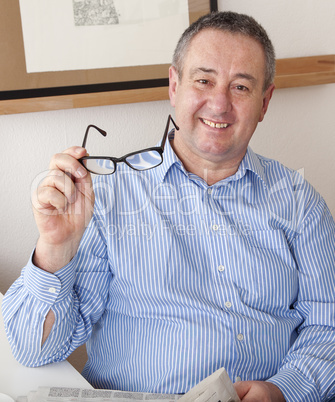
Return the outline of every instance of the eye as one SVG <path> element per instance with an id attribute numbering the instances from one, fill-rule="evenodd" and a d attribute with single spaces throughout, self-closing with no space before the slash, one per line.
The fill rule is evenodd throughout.
<path id="1" fill-rule="evenodd" d="M 236 88 L 237 90 L 242 91 L 248 91 L 249 90 L 246 86 L 242 85 L 237 85 Z"/>
<path id="2" fill-rule="evenodd" d="M 204 79 L 201 79 L 197 80 L 197 82 L 204 85 L 208 85 L 209 84 L 209 80 Z"/>

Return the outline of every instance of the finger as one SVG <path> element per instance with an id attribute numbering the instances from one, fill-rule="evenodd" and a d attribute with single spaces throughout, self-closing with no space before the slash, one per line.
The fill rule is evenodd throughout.
<path id="1" fill-rule="evenodd" d="M 74 157 L 75 152 L 70 149 L 65 151 L 65 152 L 54 155 L 50 163 L 50 169 L 53 170 L 57 169 L 64 172 L 68 175 L 74 178 L 79 180 L 87 178 L 90 180 L 90 176 L 89 176 L 87 171 L 84 167 L 78 160 L 78 158 L 82 157 L 85 150 L 81 147 L 82 152 L 78 152 Z"/>
<path id="2" fill-rule="evenodd" d="M 59 191 L 55 188 L 51 187 L 43 187 L 34 193 L 33 200 L 33 205 L 36 210 L 44 213 L 50 215 L 61 213 L 64 213 L 67 207 L 67 201 L 65 196 Z"/>
<path id="3" fill-rule="evenodd" d="M 65 172 L 65 173 L 59 170 L 54 170 L 49 172 L 49 173 L 42 183 L 40 188 L 47 187 L 51 187 L 56 189 L 65 196 L 66 200 L 70 203 L 74 203 L 76 199 L 76 187 L 70 176 Z"/>
<path id="4" fill-rule="evenodd" d="M 68 203 L 74 203 L 76 199 L 76 187 L 70 177 L 65 173 L 59 170 L 52 170 L 46 177 L 38 187 L 34 197 L 35 207 L 45 209 L 53 209 L 66 210 Z"/>

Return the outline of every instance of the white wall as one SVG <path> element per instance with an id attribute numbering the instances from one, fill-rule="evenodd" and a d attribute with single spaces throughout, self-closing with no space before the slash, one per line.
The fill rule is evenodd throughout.
<path id="1" fill-rule="evenodd" d="M 0 203 L 0 290 L 3 294 L 18 275 L 25 264 L 37 239 L 37 234 L 32 215 L 30 201 L 30 186 L 35 177 L 47 168 L 49 160 L 53 153 L 58 152 L 74 144 L 80 145 L 86 126 L 92 122 L 110 132 L 106 139 L 91 136 L 87 145 L 91 153 L 102 152 L 117 156 L 135 149 L 155 144 L 162 135 L 168 113 L 172 111 L 168 101 L 26 114 L 0 116 L 0 136 L 1 140 L 0 175 L 1 196 Z M 325 198 L 335 217 L 335 137 L 334 133 L 335 121 L 335 84 L 280 90 L 275 93 L 265 120 L 259 127 L 252 142 L 253 149 L 257 152 L 277 159 L 288 166 L 299 169 L 304 168 L 305 176 Z M 304 56 L 335 53 L 335 2 L 331 0 L 278 0 L 271 2 L 267 0 L 219 0 L 219 9 L 244 12 L 254 16 L 268 31 L 276 47 L 278 58 Z"/>

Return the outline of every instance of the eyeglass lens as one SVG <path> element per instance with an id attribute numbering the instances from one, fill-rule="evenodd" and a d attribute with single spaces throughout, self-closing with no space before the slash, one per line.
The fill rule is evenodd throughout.
<path id="1" fill-rule="evenodd" d="M 115 169 L 115 164 L 112 160 L 108 159 L 98 158 L 89 158 L 87 159 L 83 159 L 82 162 L 87 170 L 94 174 L 103 175 L 110 174 L 114 173 Z"/>
<path id="2" fill-rule="evenodd" d="M 128 156 L 125 160 L 128 165 L 134 169 L 139 170 L 146 170 L 157 166 L 161 164 L 162 162 L 162 156 L 158 151 L 154 150 L 138 153 Z"/>

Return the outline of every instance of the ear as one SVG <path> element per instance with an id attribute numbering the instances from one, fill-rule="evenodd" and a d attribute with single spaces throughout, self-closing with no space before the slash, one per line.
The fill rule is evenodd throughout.
<path id="1" fill-rule="evenodd" d="M 179 79 L 178 73 L 174 66 L 171 66 L 169 69 L 169 92 L 170 102 L 172 107 L 175 107 L 175 101 L 177 90 Z"/>
<path id="2" fill-rule="evenodd" d="M 259 118 L 259 122 L 261 122 L 263 120 L 268 108 L 268 106 L 274 90 L 275 89 L 275 85 L 273 84 L 268 87 L 263 96 L 263 103 L 261 113 Z"/>

